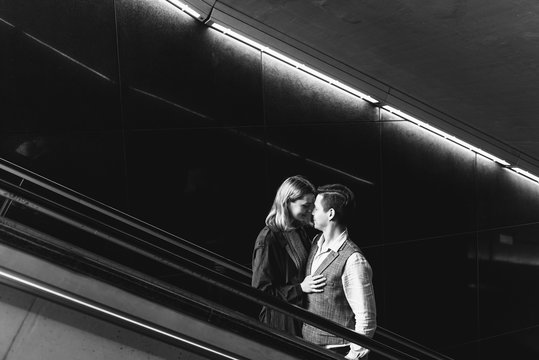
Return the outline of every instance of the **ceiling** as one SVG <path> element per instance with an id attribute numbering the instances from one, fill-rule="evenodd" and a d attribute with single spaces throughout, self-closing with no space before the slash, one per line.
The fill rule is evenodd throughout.
<path id="1" fill-rule="evenodd" d="M 423 120 L 434 114 L 432 121 L 439 119 L 475 134 L 487 142 L 493 143 L 533 166 L 539 166 L 539 1 L 534 0 L 265 0 L 201 0 L 202 8 L 215 4 L 216 15 L 236 28 L 262 39 L 266 36 L 276 38 L 289 45 L 288 49 L 299 49 L 324 63 L 340 70 L 351 84 L 357 83 L 358 89 L 373 90 L 370 94 Z M 245 23 L 259 30 L 245 30 Z"/>

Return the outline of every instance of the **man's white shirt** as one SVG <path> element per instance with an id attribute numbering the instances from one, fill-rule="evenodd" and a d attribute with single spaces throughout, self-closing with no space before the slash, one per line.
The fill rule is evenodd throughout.
<path id="1" fill-rule="evenodd" d="M 376 307 L 372 282 L 372 269 L 364 256 L 360 252 L 355 252 L 347 259 L 341 279 L 345 295 L 350 306 L 355 316 L 355 331 L 369 337 L 373 337 L 376 327 Z M 348 238 L 348 231 L 345 230 L 334 240 L 327 245 L 323 233 L 318 240 L 318 248 L 313 260 L 311 270 L 312 275 L 331 252 L 337 252 Z M 367 354 L 369 350 L 354 343 L 342 345 L 331 345 L 326 347 L 334 347 L 350 345 L 351 350 L 345 357 L 349 359 L 354 359 L 362 357 Z"/>

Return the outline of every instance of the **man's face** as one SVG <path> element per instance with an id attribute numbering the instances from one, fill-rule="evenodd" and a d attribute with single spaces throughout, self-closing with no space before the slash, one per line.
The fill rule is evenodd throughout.
<path id="1" fill-rule="evenodd" d="M 314 203 L 314 208 L 312 213 L 314 226 L 317 230 L 323 231 L 328 225 L 330 220 L 329 219 L 329 208 L 327 212 L 324 211 L 322 204 L 322 195 L 317 195 L 316 199 Z"/>

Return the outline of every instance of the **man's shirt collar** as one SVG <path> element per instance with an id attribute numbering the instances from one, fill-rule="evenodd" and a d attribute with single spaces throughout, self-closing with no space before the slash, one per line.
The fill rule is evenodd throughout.
<path id="1" fill-rule="evenodd" d="M 348 238 L 348 232 L 346 228 L 339 236 L 330 243 L 327 246 L 323 247 L 325 241 L 324 234 L 321 235 L 319 239 L 317 244 L 319 249 L 319 252 L 324 251 L 333 250 L 331 251 L 337 252 Z"/>

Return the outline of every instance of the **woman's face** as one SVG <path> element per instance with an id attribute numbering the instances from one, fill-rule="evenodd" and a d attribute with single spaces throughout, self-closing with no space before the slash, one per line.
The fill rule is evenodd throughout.
<path id="1" fill-rule="evenodd" d="M 314 201 L 315 197 L 314 194 L 307 194 L 301 198 L 294 201 L 289 202 L 288 208 L 293 219 L 305 224 L 312 224 L 312 216 L 311 216 L 314 205 Z"/>

